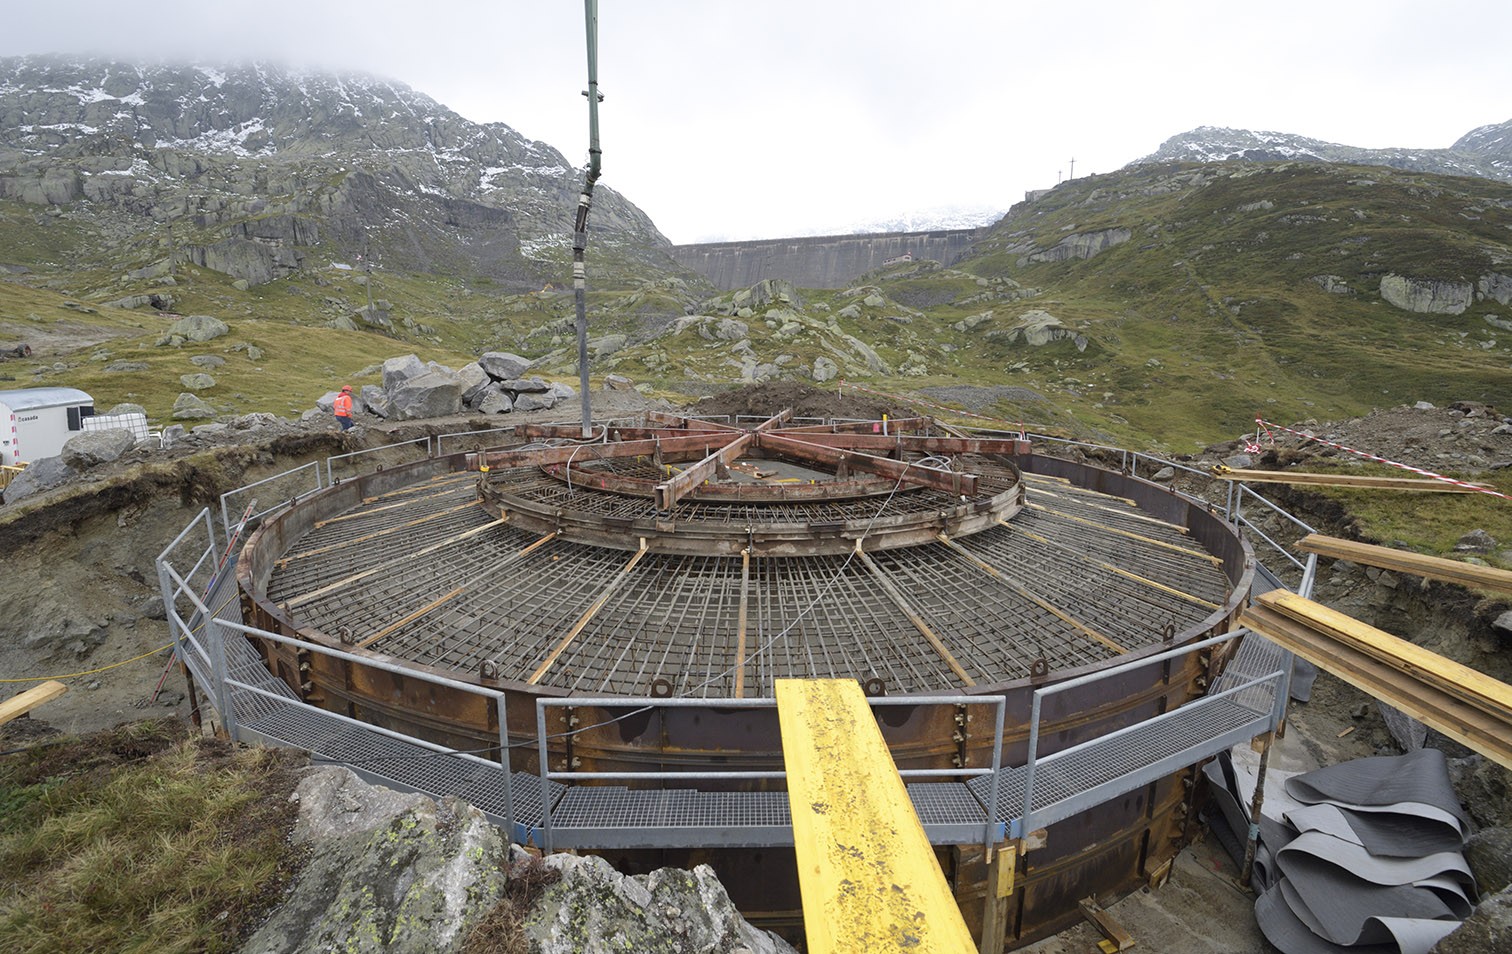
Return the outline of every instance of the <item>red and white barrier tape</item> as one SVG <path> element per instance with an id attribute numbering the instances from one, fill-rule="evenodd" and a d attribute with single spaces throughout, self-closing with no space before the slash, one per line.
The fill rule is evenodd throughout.
<path id="1" fill-rule="evenodd" d="M 1271 429 L 1285 432 L 1380 463 L 1405 470 L 1426 477 L 1477 492 L 1512 501 L 1512 496 L 1481 485 L 1457 479 L 1382 457 L 1281 425 L 1266 421 L 1256 416 L 1257 431 L 1254 443 L 1246 441 L 1245 450 L 1249 453 L 1258 453 L 1261 449 L 1259 442 L 1261 431 L 1265 431 L 1265 435 L 1274 445 L 1275 439 Z"/>

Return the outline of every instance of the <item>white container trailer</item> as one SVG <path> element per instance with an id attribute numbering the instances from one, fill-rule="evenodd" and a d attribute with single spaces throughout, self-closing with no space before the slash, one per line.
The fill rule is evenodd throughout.
<path id="1" fill-rule="evenodd" d="M 0 464 L 11 465 L 26 463 L 60 454 L 66 441 L 84 430 L 84 420 L 94 415 L 95 410 L 92 397 L 81 390 L 63 387 L 45 387 L 0 391 Z"/>

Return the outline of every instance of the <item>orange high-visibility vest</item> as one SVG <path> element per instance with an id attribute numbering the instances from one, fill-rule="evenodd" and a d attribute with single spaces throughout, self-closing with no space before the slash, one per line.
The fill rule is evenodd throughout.
<path id="1" fill-rule="evenodd" d="M 350 417 L 352 410 L 352 397 L 350 393 L 342 392 L 336 397 L 333 403 L 334 415 L 340 417 Z"/>

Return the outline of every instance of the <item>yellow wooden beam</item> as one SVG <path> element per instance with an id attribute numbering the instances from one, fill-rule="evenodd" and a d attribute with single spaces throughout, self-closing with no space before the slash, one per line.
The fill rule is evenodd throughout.
<path id="1" fill-rule="evenodd" d="M 1311 533 L 1296 543 L 1298 549 L 1324 556 L 1486 590 L 1512 593 L 1512 572 L 1439 557 L 1427 556 L 1400 550 Z"/>
<path id="2" fill-rule="evenodd" d="M 1288 591 L 1273 590 L 1258 597 L 1260 603 L 1402 671 L 1415 680 L 1428 683 L 1441 690 L 1455 695 L 1489 714 L 1512 722 L 1512 687 L 1483 673 L 1403 639 L 1373 627 L 1345 614 Z"/>
<path id="3" fill-rule="evenodd" d="M 870 954 L 887 951 L 963 954 L 977 950 L 860 687 L 854 680 L 781 680 L 775 683 L 808 951 L 812 954 Z"/>
<path id="4" fill-rule="evenodd" d="M 1226 468 L 1221 465 L 1213 469 L 1215 475 L 1224 479 L 1250 483 L 1281 483 L 1299 485 L 1330 486 L 1363 489 L 1450 493 L 1472 493 L 1495 488 L 1482 484 L 1457 484 L 1426 478 L 1413 478 L 1367 475 L 1352 475 Z"/>
<path id="5" fill-rule="evenodd" d="M 51 680 L 26 690 L 0 703 L 0 726 L 30 712 L 34 708 L 66 693 L 68 687 L 60 681 Z"/>
<path id="6" fill-rule="evenodd" d="M 1375 657 L 1351 644 L 1278 611 L 1263 600 L 1248 609 L 1240 616 L 1239 624 L 1259 633 L 1337 677 L 1383 701 L 1512 770 L 1512 722 L 1493 715 L 1430 682 L 1417 681 L 1400 662 L 1394 663 Z"/>

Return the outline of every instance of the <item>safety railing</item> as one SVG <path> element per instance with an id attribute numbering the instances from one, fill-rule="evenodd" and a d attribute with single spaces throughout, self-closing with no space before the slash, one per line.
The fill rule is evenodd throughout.
<path id="1" fill-rule="evenodd" d="M 1036 689 L 1031 702 L 1027 759 L 1022 771 L 1023 798 L 1018 831 L 1025 833 L 1078 813 L 1232 745 L 1280 725 L 1286 703 L 1284 684 L 1290 671 L 1290 653 L 1278 653 L 1275 668 L 1215 694 L 1199 697 L 1173 710 L 1042 757 L 1038 753 L 1045 698 L 1211 648 L 1247 635 L 1247 631 L 1236 630 L 1104 670 Z M 1206 709 L 1216 708 L 1266 685 L 1273 686 L 1265 712 L 1254 708 L 1254 718 L 1241 721 L 1220 734 L 1193 740 L 1194 745 L 1157 758 L 1138 770 L 1101 783 L 1089 784 L 1085 777 L 1078 779 L 1070 796 L 1036 808 L 1039 800 L 1036 785 L 1047 770 L 1092 754 L 1098 749 L 1111 750 L 1121 740 L 1157 732 L 1177 719 L 1191 721 Z"/>
<path id="2" fill-rule="evenodd" d="M 498 434 L 505 434 L 512 435 L 516 430 L 515 424 L 502 427 L 437 434 L 435 438 L 435 455 L 444 457 L 446 453 L 445 445 L 447 441 L 455 441 L 460 442 L 465 438 L 479 438 L 487 435 Z M 479 442 L 474 441 L 475 449 Z"/>
<path id="3" fill-rule="evenodd" d="M 318 739 L 343 734 L 343 751 L 321 753 L 371 778 L 438 797 L 456 793 L 427 786 L 404 769 L 421 750 L 427 756 L 498 771 L 490 780 L 502 797 L 502 804 L 481 807 L 504 823 L 512 835 L 521 834 L 514 808 L 504 692 L 404 667 L 376 657 L 359 656 L 335 648 L 252 627 L 222 616 L 230 601 L 217 600 L 223 590 L 236 591 L 224 566 L 217 566 L 214 526 L 206 507 L 158 557 L 157 567 L 176 655 L 205 690 L 227 735 L 234 741 L 259 741 L 317 750 Z M 499 730 L 498 761 L 364 722 L 305 703 L 265 667 L 248 640 L 255 639 L 288 646 L 299 652 L 328 656 L 351 664 L 486 698 L 495 710 Z M 374 740 L 395 743 L 402 749 L 365 760 L 352 758 L 354 751 L 373 751 Z M 200 526 L 205 530 L 207 544 L 196 550 L 185 545 Z M 171 562 L 180 553 L 193 561 L 182 575 Z"/>
<path id="4" fill-rule="evenodd" d="M 284 506 L 323 489 L 322 471 L 319 462 L 310 462 L 222 494 L 220 498 L 223 531 L 229 536 L 232 528 L 240 523 L 255 521 Z M 255 504 L 256 500 L 274 500 L 273 504 L 260 510 L 250 506 L 246 508 L 244 520 L 232 523 L 230 502 L 247 499 Z M 256 499 L 248 496 L 254 491 L 258 492 Z"/>
<path id="5" fill-rule="evenodd" d="M 334 465 L 338 462 L 348 464 L 360 458 L 381 453 L 392 456 L 395 451 L 407 447 L 424 447 L 424 452 L 421 458 L 432 456 L 432 440 L 430 436 L 392 443 L 327 457 L 325 461 L 325 485 L 330 486 L 335 484 Z"/>
<path id="6" fill-rule="evenodd" d="M 626 707 L 626 697 L 564 697 L 536 699 L 538 754 L 544 780 L 557 783 L 619 781 L 654 782 L 787 780 L 786 770 L 764 770 L 618 771 L 553 771 L 549 769 L 548 754 L 547 711 L 552 708 Z M 1000 770 L 1007 697 L 1003 695 L 955 696 L 866 697 L 871 708 L 893 706 L 960 706 L 964 704 L 993 705 L 995 710 L 993 757 L 990 768 L 900 769 L 898 775 L 905 779 L 990 777 L 991 804 L 995 804 Z M 776 708 L 776 698 L 757 698 L 724 700 L 704 698 L 663 698 L 636 706 L 637 713 L 672 708 L 700 708 L 722 710 Z M 543 850 L 550 852 L 553 845 L 553 821 L 549 799 L 543 818 Z M 989 847 L 1000 839 L 1002 827 L 991 819 L 989 814 L 983 826 L 983 844 Z"/>

